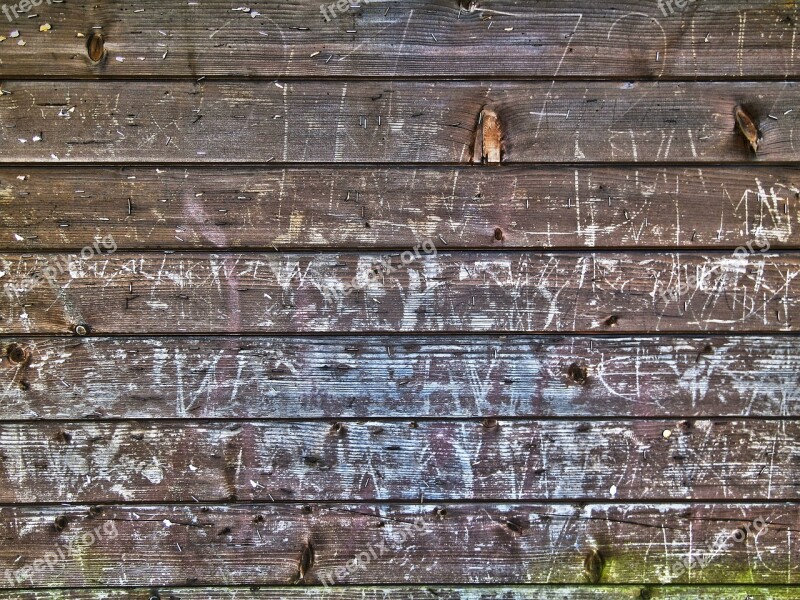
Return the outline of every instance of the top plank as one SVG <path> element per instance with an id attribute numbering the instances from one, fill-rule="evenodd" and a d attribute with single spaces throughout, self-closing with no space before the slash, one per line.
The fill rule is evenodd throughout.
<path id="1" fill-rule="evenodd" d="M 0 43 L 0 71 L 7 77 L 104 78 L 125 77 L 190 78 L 222 76 L 266 78 L 311 77 L 520 77 L 550 80 L 563 78 L 686 79 L 790 79 L 798 77 L 796 3 L 737 0 L 716 3 L 690 2 L 682 10 L 674 0 L 601 0 L 578 7 L 556 0 L 529 2 L 522 0 L 379 0 L 345 1 L 326 6 L 315 0 L 268 0 L 238 4 L 220 0 L 197 2 L 141 0 L 134 5 L 119 2 L 79 3 L 48 1 L 23 13 L 17 4 L 7 7 L 8 30 L 18 29 L 21 36 Z M 103 34 L 105 56 L 98 62 L 90 60 L 86 42 L 92 31 Z M 53 28 L 43 33 L 39 29 L 45 22 Z"/>

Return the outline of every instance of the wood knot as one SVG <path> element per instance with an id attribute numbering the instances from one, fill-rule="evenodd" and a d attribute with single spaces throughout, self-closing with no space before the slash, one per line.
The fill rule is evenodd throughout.
<path id="1" fill-rule="evenodd" d="M 91 61 L 96 64 L 100 63 L 106 56 L 106 51 L 104 47 L 105 40 L 103 34 L 95 31 L 93 31 L 87 36 L 86 47 L 88 56 Z"/>
<path id="2" fill-rule="evenodd" d="M 63 531 L 67 527 L 68 523 L 68 519 L 65 515 L 61 515 L 56 517 L 54 521 L 54 526 L 57 532 Z"/>
<path id="3" fill-rule="evenodd" d="M 85 324 L 76 324 L 73 329 L 75 334 L 82 337 L 87 335 L 91 332 L 91 328 Z"/>
<path id="4" fill-rule="evenodd" d="M 493 417 L 488 417 L 483 420 L 482 425 L 485 429 L 491 430 L 496 429 L 499 425 L 498 420 Z"/>
<path id="5" fill-rule="evenodd" d="M 580 364 L 576 362 L 571 364 L 567 370 L 567 374 L 570 380 L 581 385 L 585 384 L 588 378 L 588 368 L 586 365 Z"/>
<path id="6" fill-rule="evenodd" d="M 501 124 L 498 116 L 495 111 L 489 108 L 484 108 L 479 115 L 478 124 L 475 135 L 472 158 L 472 163 L 482 163 L 496 165 L 500 165 L 503 155 L 503 133 Z"/>
<path id="7" fill-rule="evenodd" d="M 305 583 L 306 577 L 314 566 L 315 558 L 315 550 L 313 545 L 309 540 L 303 548 L 301 552 L 301 555 L 298 566 L 298 572 L 293 583 Z"/>
<path id="8" fill-rule="evenodd" d="M 736 105 L 734 114 L 737 127 L 740 133 L 745 137 L 754 153 L 758 153 L 759 142 L 761 138 L 761 134 L 754 120 L 742 105 Z"/>
<path id="9" fill-rule="evenodd" d="M 503 241 L 504 237 L 504 235 L 502 229 L 498 227 L 494 231 L 494 240 L 499 241 Z"/>
<path id="10" fill-rule="evenodd" d="M 22 347 L 17 344 L 10 344 L 6 350 L 6 356 L 11 364 L 17 365 L 22 364 L 27 360 L 28 356 L 26 352 Z"/>
<path id="11" fill-rule="evenodd" d="M 587 554 L 584 561 L 584 568 L 586 577 L 590 583 L 595 584 L 600 583 L 605 562 L 601 554 L 596 549 L 592 549 Z"/>

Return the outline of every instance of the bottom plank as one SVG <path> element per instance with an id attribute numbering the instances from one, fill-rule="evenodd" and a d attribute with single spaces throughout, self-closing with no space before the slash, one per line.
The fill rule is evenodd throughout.
<path id="1" fill-rule="evenodd" d="M 280 587 L 256 589 L 245 587 L 138 589 L 17 590 L 11 592 L 0 592 L 0 599 L 27 600 L 150 600 L 348 600 L 355 598 L 362 600 L 617 600 L 793 600 L 800 596 L 800 588 L 788 586 L 774 587 L 737 586 L 727 587 L 702 587 L 670 586 L 662 587 L 582 585 L 574 586 L 457 587 L 354 587 L 332 588 L 306 587 Z"/>
<path id="2" fill-rule="evenodd" d="M 9 507 L 0 509 L 0 588 L 131 586 L 317 585 L 427 585 L 618 584 L 800 584 L 800 556 L 795 538 L 800 503 L 746 504 L 507 504 L 485 503 L 439 505 L 427 504 L 267 504 L 136 506 L 65 506 Z"/>

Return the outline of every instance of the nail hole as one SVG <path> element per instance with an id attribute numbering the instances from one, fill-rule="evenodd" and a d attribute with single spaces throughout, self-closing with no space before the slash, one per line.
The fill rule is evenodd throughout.
<path id="1" fill-rule="evenodd" d="M 494 239 L 497 241 L 502 241 L 504 236 L 503 237 L 503 232 L 501 228 L 499 228 L 499 227 L 495 229 L 494 234 Z"/>
<path id="2" fill-rule="evenodd" d="M 85 336 L 89 334 L 91 330 L 89 326 L 85 324 L 79 324 L 74 327 L 74 331 L 76 335 L 81 336 Z"/>
<path id="3" fill-rule="evenodd" d="M 66 528 L 68 524 L 68 518 L 64 515 L 59 515 L 54 521 L 54 526 L 57 531 L 62 531 Z"/>
<path id="4" fill-rule="evenodd" d="M 493 417 L 489 417 L 489 418 L 484 419 L 482 423 L 482 426 L 487 429 L 494 429 L 498 427 L 498 423 L 497 419 Z"/>
<path id="5" fill-rule="evenodd" d="M 337 435 L 345 435 L 347 432 L 347 428 L 343 423 L 337 422 L 332 425 L 331 430 L 330 430 L 332 434 Z"/>
<path id="6" fill-rule="evenodd" d="M 441 519 L 445 518 L 447 515 L 447 509 L 442 507 L 437 507 L 435 510 L 435 515 Z"/>
<path id="7" fill-rule="evenodd" d="M 96 64 L 102 61 L 106 54 L 106 51 L 104 47 L 104 37 L 101 33 L 93 31 L 89 35 L 86 43 L 87 53 L 91 61 Z"/>

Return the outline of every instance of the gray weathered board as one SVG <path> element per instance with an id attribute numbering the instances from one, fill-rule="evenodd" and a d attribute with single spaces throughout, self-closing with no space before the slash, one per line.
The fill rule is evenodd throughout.
<path id="1" fill-rule="evenodd" d="M 0 26 L 0 600 L 444 599 L 449 600 L 794 600 L 800 596 L 800 132 L 800 56 L 797 45 L 800 5 L 796 0 L 620 0 L 362 0 L 322 9 L 316 0 L 52 1 L 19 12 Z"/>

